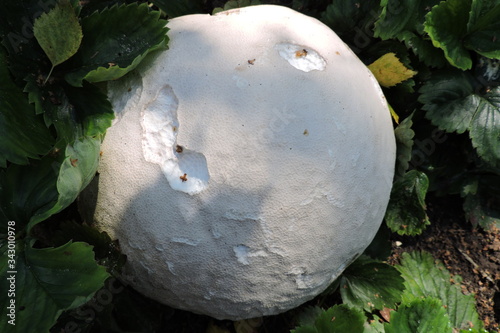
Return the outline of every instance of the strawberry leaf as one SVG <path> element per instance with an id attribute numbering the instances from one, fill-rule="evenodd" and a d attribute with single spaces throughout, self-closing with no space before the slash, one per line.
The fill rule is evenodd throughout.
<path id="1" fill-rule="evenodd" d="M 114 6 L 86 17 L 82 20 L 83 39 L 81 47 L 68 64 L 74 69 L 66 74 L 65 78 L 71 85 L 81 87 L 83 79 L 89 82 L 100 82 L 118 79 L 135 68 L 149 53 L 155 50 L 165 48 L 168 40 L 166 33 L 168 29 L 165 27 L 166 21 L 159 19 L 160 11 L 151 11 L 146 3 L 141 4 L 133 3 L 129 5 Z"/>
<path id="2" fill-rule="evenodd" d="M 77 17 L 73 8 L 68 0 L 60 0 L 54 9 L 47 13 L 43 13 L 39 18 L 35 20 L 33 29 L 34 35 L 40 45 L 51 62 L 53 67 L 67 60 L 76 53 L 80 45 L 82 38 L 82 30 Z"/>
<path id="3" fill-rule="evenodd" d="M 470 73 L 455 71 L 438 73 L 428 80 L 420 90 L 421 95 L 418 100 L 424 104 L 423 109 L 427 111 L 426 116 L 438 127 L 448 132 L 463 133 L 468 130 L 473 145 L 484 160 L 494 164 L 500 163 L 500 122 L 498 118 L 500 114 L 500 87 L 490 88 L 484 93 L 474 90 L 477 83 Z"/>

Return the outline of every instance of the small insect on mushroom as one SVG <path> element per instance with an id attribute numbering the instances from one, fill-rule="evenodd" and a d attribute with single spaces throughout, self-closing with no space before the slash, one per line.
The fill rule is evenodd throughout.
<path id="1" fill-rule="evenodd" d="M 253 65 L 254 65 L 256 59 L 251 59 L 253 60 L 248 60 L 248 64 Z"/>
<path id="2" fill-rule="evenodd" d="M 299 50 L 295 52 L 295 56 L 298 58 L 307 56 L 308 52 L 306 49 L 301 49 L 303 50 Z"/>
<path id="3" fill-rule="evenodd" d="M 187 178 L 187 174 L 185 173 L 181 176 L 180 177 L 180 178 L 182 182 L 186 182 L 188 179 Z"/>

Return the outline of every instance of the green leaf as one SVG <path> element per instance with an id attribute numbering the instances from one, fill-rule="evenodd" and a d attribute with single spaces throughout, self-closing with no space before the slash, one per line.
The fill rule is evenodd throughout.
<path id="1" fill-rule="evenodd" d="M 500 2 L 497 0 L 474 0 L 472 3 L 472 7 L 468 24 L 468 29 L 469 33 L 464 40 L 464 44 L 467 48 L 471 49 L 484 56 L 491 58 L 500 58 L 500 47 L 498 37 L 500 30 Z"/>
<path id="2" fill-rule="evenodd" d="M 348 267 L 341 277 L 340 288 L 340 293 L 345 304 L 351 307 L 370 312 L 376 309 L 380 310 L 385 307 L 390 308 L 394 308 L 396 304 L 400 302 L 404 288 L 403 283 L 404 281 L 399 272 L 393 267 L 383 263 L 371 260 L 366 257 L 361 257 Z"/>
<path id="3" fill-rule="evenodd" d="M 86 137 L 71 144 L 66 146 L 65 153 L 65 157 L 61 164 L 56 166 L 58 171 L 57 185 L 57 190 L 58 194 L 57 201 L 52 207 L 40 211 L 30 219 L 28 230 L 38 223 L 52 215 L 59 212 L 70 205 L 77 197 L 82 190 L 88 185 L 95 175 L 97 169 L 100 153 L 100 138 L 90 138 Z"/>
<path id="4" fill-rule="evenodd" d="M 395 266 L 401 273 L 405 281 L 405 291 L 403 295 L 403 304 L 410 304 L 417 299 L 430 297 L 439 299 L 445 307 L 453 328 L 460 329 L 467 329 L 471 327 L 482 328 L 484 324 L 479 320 L 475 305 L 475 300 L 473 294 L 466 295 L 462 294 L 459 284 L 450 284 L 450 274 L 441 262 L 435 260 L 429 253 L 423 252 L 413 252 L 411 253 L 403 253 L 401 265 Z"/>
<path id="5" fill-rule="evenodd" d="M 6 220 L 15 220 L 19 231 L 28 225 L 28 230 L 35 225 L 70 205 L 87 185 L 94 176 L 97 168 L 100 149 L 100 138 L 83 138 L 70 145 L 64 145 L 64 148 L 57 148 L 50 154 L 38 161 L 33 162 L 27 166 L 10 165 L 6 171 L 0 173 L 0 211 Z"/>
<path id="6" fill-rule="evenodd" d="M 114 6 L 101 12 L 96 12 L 82 20 L 83 40 L 80 48 L 68 64 L 74 69 L 65 76 L 66 80 L 73 86 L 82 86 L 82 81 L 99 82 L 118 79 L 135 68 L 152 51 L 166 48 L 168 39 L 167 34 L 166 21 L 159 19 L 160 11 L 151 11 L 146 3 L 140 4 L 134 3 L 129 5 Z"/>
<path id="7" fill-rule="evenodd" d="M 304 308 L 303 308 L 296 318 L 296 322 L 301 326 L 314 326 L 316 319 L 320 315 L 324 312 L 324 310 L 318 306 L 308 306 Z"/>
<path id="8" fill-rule="evenodd" d="M 385 218 L 387 225 L 392 231 L 402 235 L 416 235 L 421 233 L 430 222 L 426 214 L 425 196 L 429 185 L 428 179 L 425 173 L 415 170 L 411 170 L 405 174 L 402 178 L 395 181 L 386 213 Z"/>
<path id="9" fill-rule="evenodd" d="M 467 31 L 472 32 L 476 30 L 480 30 L 495 22 L 495 18 L 497 14 L 500 9 L 500 0 L 472 0 L 471 10 L 470 12 Z"/>
<path id="10" fill-rule="evenodd" d="M 53 67 L 67 60 L 76 53 L 80 45 L 82 38 L 82 30 L 74 9 L 68 0 L 60 0 L 55 8 L 48 13 L 44 13 L 35 21 L 33 29 L 34 35 L 40 45 L 51 62 Z"/>
<path id="11" fill-rule="evenodd" d="M 375 36 L 385 40 L 388 39 L 395 38 L 406 32 L 414 32 L 421 35 L 424 21 L 424 17 L 429 10 L 441 0 L 416 0 L 410 1 L 388 0 L 381 0 L 382 12 L 375 24 Z"/>
<path id="12" fill-rule="evenodd" d="M 391 312 L 391 316 L 390 323 L 385 324 L 385 333 L 452 333 L 452 329 L 447 315 L 442 303 L 438 299 L 430 298 L 426 298 L 424 299 L 416 299 L 409 303 L 402 306 L 396 311 Z"/>
<path id="13" fill-rule="evenodd" d="M 396 137 L 397 151 L 396 176 L 399 177 L 404 177 L 405 174 L 409 167 L 409 163 L 412 157 L 413 140 L 415 133 L 411 128 L 413 124 L 412 120 L 413 114 L 406 118 L 398 125 L 394 131 L 395 137 Z"/>
<path id="14" fill-rule="evenodd" d="M 412 50 L 415 55 L 426 65 L 432 67 L 442 68 L 448 63 L 444 55 L 444 53 L 441 49 L 434 47 L 431 41 L 413 32 L 408 31 L 404 31 L 397 36 L 398 39 L 404 42 L 406 47 Z"/>
<path id="15" fill-rule="evenodd" d="M 45 121 L 48 126 L 54 125 L 58 135 L 58 139 L 71 142 L 83 136 L 91 136 L 102 135 L 111 124 L 114 114 L 111 104 L 103 91 L 92 84 L 84 82 L 81 88 L 72 87 L 65 83 L 61 84 L 47 84 L 40 87 L 33 77 L 28 77 L 25 91 L 29 93 L 30 102 L 35 104 L 37 112 L 44 113 Z"/>
<path id="16" fill-rule="evenodd" d="M 356 309 L 352 309 L 345 305 L 336 305 L 323 312 L 317 317 L 314 325 L 310 325 L 300 326 L 290 331 L 293 333 L 343 333 L 347 332 L 352 333 L 360 333 L 364 332 L 363 326 L 366 320 L 366 319 L 362 312 Z"/>
<path id="17" fill-rule="evenodd" d="M 99 135 L 104 135 L 106 131 L 111 125 L 114 118 L 114 112 L 110 103 L 105 93 L 94 85 L 84 82 L 82 88 L 77 88 L 69 86 L 65 86 L 66 95 L 70 104 L 71 110 L 70 112 L 74 115 L 73 119 L 78 119 L 78 124 L 82 127 L 81 131 L 83 135 L 92 137 Z"/>
<path id="18" fill-rule="evenodd" d="M 438 127 L 448 132 L 455 131 L 460 134 L 468 130 L 474 147 L 483 159 L 494 164 L 500 163 L 500 122 L 498 118 L 500 114 L 500 87 L 493 88 L 484 94 L 475 93 L 474 86 L 476 82 L 470 73 L 455 71 L 438 73 L 428 80 L 420 90 L 419 102 L 424 104 L 422 108 L 427 111 L 426 116 Z"/>
<path id="19" fill-rule="evenodd" d="M 51 69 L 45 65 L 47 57 L 36 40 L 33 35 L 33 25 L 34 19 L 43 13 L 51 10 L 56 4 L 55 0 L 25 0 L 21 1 L 2 1 L 2 8 L 0 11 L 0 38 L 10 57 L 14 60 L 8 64 L 12 74 L 18 83 L 28 75 L 35 73 L 46 73 Z"/>
<path id="20" fill-rule="evenodd" d="M 470 124 L 469 133 L 473 145 L 476 149 L 479 155 L 485 160 L 494 164 L 499 165 L 500 163 L 500 107 L 500 86 L 492 89 L 483 96 L 477 98 L 477 106 L 474 110 L 474 117 Z"/>
<path id="21" fill-rule="evenodd" d="M 425 25 L 424 29 L 430 36 L 434 46 L 443 49 L 446 58 L 452 65 L 463 70 L 471 69 L 472 65 L 472 60 L 469 52 L 465 47 L 462 40 L 467 33 L 467 24 L 469 20 L 469 13 L 471 6 L 472 0 L 447 0 L 434 7 L 426 16 Z"/>
<path id="22" fill-rule="evenodd" d="M 411 1 L 385 0 L 381 4 L 383 8 L 382 13 L 375 24 L 375 35 L 385 40 L 395 38 L 404 42 L 407 48 L 412 50 L 427 66 L 438 67 L 442 67 L 447 63 L 443 51 L 433 46 L 431 41 L 425 36 L 423 31 L 425 16 L 440 0 L 415 0 Z"/>
<path id="23" fill-rule="evenodd" d="M 204 0 L 154 0 L 153 3 L 159 8 L 167 14 L 169 18 L 172 18 L 185 15 L 200 13 L 205 13 L 204 8 Z"/>
<path id="24" fill-rule="evenodd" d="M 423 105 L 423 109 L 427 111 L 426 116 L 436 125 L 440 128 L 449 132 L 464 133 L 469 127 L 474 114 L 473 110 L 477 107 L 477 98 L 473 94 L 474 90 L 472 78 L 468 73 L 454 71 L 452 72 L 436 72 L 424 85 L 419 91 L 420 95 L 419 100 Z"/>
<path id="25" fill-rule="evenodd" d="M 466 183 L 462 194 L 465 198 L 464 203 L 464 209 L 467 220 L 475 227 L 480 226 L 485 229 L 488 229 L 494 232 L 496 229 L 500 229 L 500 178 L 498 175 L 484 174 L 476 175 Z"/>
<path id="26" fill-rule="evenodd" d="M 365 324 L 363 333 L 385 333 L 385 331 L 383 321 L 381 318 L 375 315 L 371 315 L 374 317 L 373 318 L 369 320 L 368 324 L 369 325 Z"/>
<path id="27" fill-rule="evenodd" d="M 120 271 L 127 258 L 120 253 L 116 245 L 105 232 L 99 232 L 97 229 L 86 224 L 80 224 L 71 220 L 60 222 L 58 229 L 51 236 L 52 245 L 57 246 L 65 244 L 70 240 L 77 242 L 84 242 L 92 245 L 97 259 L 101 262 L 106 263 L 106 266 L 110 272 Z"/>
<path id="28" fill-rule="evenodd" d="M 379 37 L 384 40 L 390 39 L 395 37 L 402 32 L 406 30 L 411 29 L 412 23 L 416 18 L 418 13 L 417 10 L 419 1 L 412 1 L 402 2 L 394 0 L 381 0 L 382 11 L 380 16 L 376 22 L 374 31 L 376 37 Z M 405 16 L 401 14 L 405 12 Z"/>
<path id="29" fill-rule="evenodd" d="M 7 65 L 7 59 L 2 50 L 0 50 L 0 131 L 1 135 L 0 142 L 0 167 L 6 167 L 6 161 L 18 164 L 28 164 L 28 158 L 38 158 L 49 151 L 54 141 L 49 131 L 44 124 L 41 118 L 36 116 L 34 108 L 29 104 L 27 98 L 11 79 Z"/>
<path id="30" fill-rule="evenodd" d="M 0 267 L 0 289 L 4 291 L 9 290 L 9 282 L 6 278 L 14 276 L 16 285 L 15 298 L 1 297 L 0 304 L 3 310 L 10 305 L 10 299 L 15 299 L 15 327 L 8 324 L 9 317 L 5 315 L 0 317 L 0 327 L 9 327 L 14 328 L 8 332 L 48 332 L 63 311 L 77 307 L 89 300 L 96 291 L 103 286 L 105 280 L 109 275 L 104 268 L 96 264 L 91 246 L 84 243 L 69 243 L 57 248 L 35 249 L 19 241 L 16 246 L 15 273 L 10 273 L 13 269 L 8 268 L 7 264 L 6 245 L 1 248 Z"/>
<path id="31" fill-rule="evenodd" d="M 27 166 L 11 165 L 5 170 L 0 171 L 0 207 L 1 215 L 4 220 L 0 222 L 0 233 L 5 233 L 6 225 L 6 221 L 12 220 L 16 222 L 16 232 L 22 232 L 31 218 L 39 212 L 48 209 L 54 205 L 57 200 L 57 190 L 56 186 L 58 166 L 61 162 L 49 154 L 39 161 L 33 161 Z"/>
<path id="32" fill-rule="evenodd" d="M 373 23 L 378 17 L 380 9 L 377 1 L 340 0 L 336 0 L 331 3 L 321 15 L 321 21 L 327 25 L 339 35 L 345 43 L 347 43 L 355 52 L 368 46 L 373 36 L 372 29 Z"/>

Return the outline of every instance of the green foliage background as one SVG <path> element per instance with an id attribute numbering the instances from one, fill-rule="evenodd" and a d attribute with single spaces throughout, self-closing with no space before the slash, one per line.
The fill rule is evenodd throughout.
<path id="1" fill-rule="evenodd" d="M 0 332 L 58 332 L 64 329 L 85 332 L 121 332 L 124 328 L 145 332 L 159 331 L 173 310 L 145 299 L 129 288 L 120 287 L 120 293 L 112 294 L 113 302 L 99 306 L 95 301 L 104 291 L 115 290 L 109 278 L 118 272 L 124 260 L 110 238 L 89 227 L 61 217 L 95 175 L 100 155 L 100 143 L 115 115 L 103 88 L 106 81 L 118 79 L 133 70 L 150 54 L 168 48 L 166 19 L 194 13 L 214 13 L 240 7 L 272 2 L 253 0 L 218 1 L 220 8 L 205 0 L 160 0 L 151 2 L 121 1 L 32 0 L 12 1 L 1 0 L 0 20 L 0 291 L 9 291 L 9 272 L 16 271 L 16 326 L 10 325 L 8 316 L 0 316 Z M 461 195 L 467 219 L 474 225 L 490 230 L 500 226 L 500 0 L 383 0 L 379 1 L 325 0 L 321 1 L 293 0 L 285 3 L 290 7 L 321 20 L 338 34 L 367 65 L 391 51 L 407 68 L 419 72 L 416 76 L 383 91 L 400 121 L 394 124 L 398 153 L 393 191 L 386 215 L 386 223 L 370 248 L 318 299 L 322 304 L 335 295 L 343 302 L 327 308 L 305 307 L 293 311 L 292 332 L 422 332 L 483 331 L 472 297 L 463 295 L 457 285 L 449 284 L 449 272 L 426 253 L 411 253 L 404 256 L 400 265 L 392 267 L 382 262 L 388 255 L 390 231 L 402 235 L 419 235 L 431 222 L 426 213 L 426 196 L 429 191 L 436 195 Z M 379 311 L 392 308 L 389 321 L 379 318 Z M 5 310 L 11 302 L 2 295 L 0 307 Z"/>

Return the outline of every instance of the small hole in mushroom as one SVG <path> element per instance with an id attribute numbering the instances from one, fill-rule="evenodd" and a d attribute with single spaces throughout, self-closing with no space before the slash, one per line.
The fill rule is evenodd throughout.
<path id="1" fill-rule="evenodd" d="M 182 153 L 183 151 L 183 147 L 179 145 L 176 145 L 176 152 L 178 153 Z"/>

